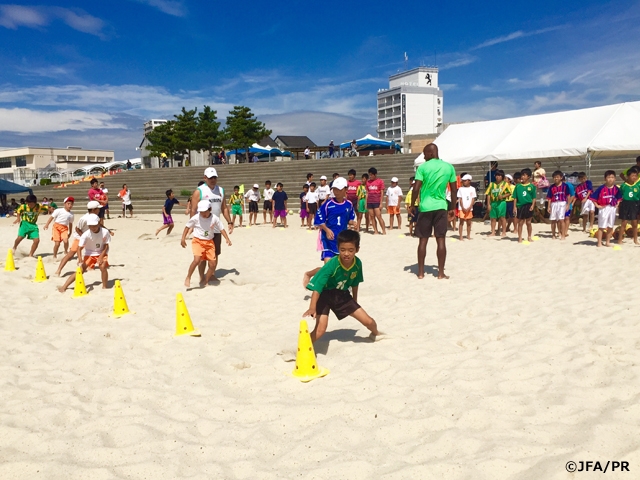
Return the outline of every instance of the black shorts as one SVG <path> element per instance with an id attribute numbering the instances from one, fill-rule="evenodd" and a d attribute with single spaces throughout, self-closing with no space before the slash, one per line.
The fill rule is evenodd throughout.
<path id="1" fill-rule="evenodd" d="M 316 306 L 316 316 L 328 315 L 331 310 L 339 320 L 350 315 L 360 308 L 360 306 L 352 297 L 348 290 L 334 290 L 326 290 L 321 293 Z"/>
<path id="2" fill-rule="evenodd" d="M 258 213 L 259 210 L 257 201 L 249 201 L 249 213 Z"/>
<path id="3" fill-rule="evenodd" d="M 520 207 L 517 207 L 517 218 L 525 220 L 533 217 L 533 210 L 531 210 L 531 208 L 532 204 L 525 204 Z"/>
<path id="4" fill-rule="evenodd" d="M 415 228 L 415 235 L 419 238 L 430 238 L 433 232 L 436 238 L 441 238 L 445 237 L 448 229 L 448 211 L 443 209 L 442 210 L 438 210 L 426 212 L 419 212 Z"/>
<path id="5" fill-rule="evenodd" d="M 125 209 L 129 211 L 133 211 L 133 207 L 132 204 L 126 205 L 123 204 L 123 212 Z M 103 208 L 102 210 L 104 210 Z"/>
<path id="6" fill-rule="evenodd" d="M 263 205 L 263 209 L 266 211 L 272 211 L 272 201 L 270 200 L 265 200 Z"/>
<path id="7" fill-rule="evenodd" d="M 216 256 L 219 256 L 221 253 L 221 240 L 222 236 L 221 233 L 214 233 L 213 235 L 213 239 L 215 248 Z"/>
<path id="8" fill-rule="evenodd" d="M 105 215 L 105 208 L 100 208 L 98 212 L 98 217 L 101 219 L 103 219 Z"/>
<path id="9" fill-rule="evenodd" d="M 309 215 L 315 215 L 315 214 L 317 211 L 317 204 L 315 203 L 308 203 L 307 206 Z"/>
<path id="10" fill-rule="evenodd" d="M 367 203 L 367 209 L 375 209 L 380 208 L 380 203 L 378 202 L 376 203 Z"/>
<path id="11" fill-rule="evenodd" d="M 620 220 L 632 221 L 637 219 L 638 215 L 640 211 L 640 202 L 636 201 L 628 201 L 622 200 L 620 204 L 619 211 L 619 216 Z"/>

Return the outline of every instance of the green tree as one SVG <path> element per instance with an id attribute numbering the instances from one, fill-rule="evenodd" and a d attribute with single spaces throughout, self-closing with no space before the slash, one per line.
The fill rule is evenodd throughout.
<path id="1" fill-rule="evenodd" d="M 146 148 L 150 155 L 151 156 L 160 158 L 164 154 L 169 158 L 173 158 L 178 151 L 174 139 L 174 133 L 173 133 L 175 122 L 173 121 L 169 121 L 166 123 L 158 126 L 145 136 L 150 144 Z"/>
<path id="2" fill-rule="evenodd" d="M 198 113 L 194 146 L 194 150 L 206 150 L 213 154 L 214 150 L 222 143 L 221 139 L 220 124 L 217 120 L 217 110 L 212 110 L 210 106 L 205 105 L 202 111 Z"/>
<path id="3" fill-rule="evenodd" d="M 234 110 L 230 111 L 226 121 L 226 127 L 224 131 L 224 137 L 231 149 L 235 149 L 246 148 L 245 158 L 248 163 L 249 155 L 248 149 L 254 143 L 271 134 L 271 130 L 266 129 L 264 124 L 257 119 L 248 107 L 240 106 L 234 106 Z"/>
<path id="4" fill-rule="evenodd" d="M 188 156 L 190 165 L 190 150 L 200 150 L 196 147 L 197 116 L 196 118 L 197 108 L 187 111 L 183 106 L 180 115 L 174 115 L 175 121 L 173 131 L 173 138 L 177 151 Z M 183 166 L 186 165 L 187 162 L 183 162 Z"/>

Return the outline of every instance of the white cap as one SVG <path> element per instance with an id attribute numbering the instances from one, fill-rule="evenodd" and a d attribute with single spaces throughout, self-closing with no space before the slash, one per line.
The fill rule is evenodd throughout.
<path id="1" fill-rule="evenodd" d="M 259 188 L 259 185 L 258 184 L 254 184 L 253 187 L 254 188 Z"/>
<path id="2" fill-rule="evenodd" d="M 505 177 L 512 181 L 513 181 L 513 179 L 512 175 L 508 174 L 506 174 Z"/>
<path id="3" fill-rule="evenodd" d="M 101 204 L 99 202 L 94 200 L 95 201 L 89 201 L 87 204 L 87 209 L 89 210 L 99 208 L 101 208 Z"/>
<path id="4" fill-rule="evenodd" d="M 320 180 L 327 180 L 327 177 L 323 175 L 323 176 L 320 177 Z"/>
<path id="5" fill-rule="evenodd" d="M 392 177 L 391 180 L 391 182 L 396 183 L 398 182 L 398 178 L 396 177 Z"/>
<path id="6" fill-rule="evenodd" d="M 335 189 L 341 190 L 347 188 L 347 181 L 344 177 L 339 177 L 334 180 L 333 181 L 332 188 Z"/>
<path id="7" fill-rule="evenodd" d="M 204 176 L 208 178 L 217 177 L 218 175 L 216 169 L 212 167 L 207 167 L 204 172 Z"/>
<path id="8" fill-rule="evenodd" d="M 209 200 L 200 200 L 197 205 L 197 211 L 200 212 L 207 211 L 209 210 L 211 206 Z"/>
<path id="9" fill-rule="evenodd" d="M 94 226 L 99 224 L 100 220 L 100 219 L 97 215 L 93 214 L 89 214 L 87 218 L 86 223 L 89 226 Z"/>
<path id="10" fill-rule="evenodd" d="M 472 180 L 472 176 L 469 174 L 465 174 L 462 178 L 461 180 Z"/>

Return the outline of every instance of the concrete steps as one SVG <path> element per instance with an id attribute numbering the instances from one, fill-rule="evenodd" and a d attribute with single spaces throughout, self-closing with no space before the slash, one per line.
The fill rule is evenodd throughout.
<path id="1" fill-rule="evenodd" d="M 388 185 L 392 176 L 397 176 L 401 187 L 406 194 L 410 177 L 414 174 L 413 163 L 417 155 L 412 154 L 315 160 L 299 160 L 279 162 L 250 164 L 218 165 L 219 183 L 229 195 L 235 185 L 244 184 L 246 190 L 257 182 L 263 190 L 265 180 L 271 180 L 274 188 L 277 182 L 282 182 L 291 197 L 296 198 L 306 180 L 306 173 L 314 173 L 314 181 L 319 184 L 320 175 L 326 175 L 331 181 L 332 173 L 337 172 L 346 177 L 349 169 L 355 168 L 358 177 L 372 166 L 378 169 L 378 174 Z M 132 193 L 132 201 L 135 213 L 159 213 L 166 197 L 164 192 L 171 187 L 181 203 L 186 203 L 187 196 L 181 194 L 181 190 L 192 192 L 203 177 L 204 168 L 200 166 L 165 169 L 146 169 L 124 172 L 101 179 L 109 190 L 111 212 L 117 213 L 122 207 L 117 195 L 123 184 L 127 184 Z M 595 186 L 601 184 L 605 170 L 612 169 L 617 173 L 635 164 L 635 157 L 592 159 L 591 178 Z M 79 205 L 86 201 L 89 182 L 82 183 L 55 190 L 52 186 L 35 188 L 34 193 L 39 197 L 52 197 L 59 203 L 66 196 L 74 196 Z M 556 161 L 546 160 L 543 164 L 549 178 L 554 170 L 558 169 L 568 173 L 587 170 L 584 160 Z M 488 169 L 488 163 L 455 166 L 458 174 L 467 172 L 483 187 L 483 179 Z M 529 160 L 501 161 L 498 166 L 510 174 L 527 167 L 533 168 L 533 161 Z M 292 202 L 292 206 L 295 211 L 298 202 Z M 482 192 L 478 191 L 479 197 L 483 198 Z"/>

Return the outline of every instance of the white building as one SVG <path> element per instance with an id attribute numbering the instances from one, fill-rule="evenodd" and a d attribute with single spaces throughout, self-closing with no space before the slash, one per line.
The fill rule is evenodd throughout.
<path id="1" fill-rule="evenodd" d="M 392 140 L 399 143 L 404 141 L 405 135 L 423 135 L 439 133 L 443 123 L 443 93 L 438 87 L 438 67 L 419 67 L 389 77 L 389 89 L 379 89 L 377 96 L 378 110 L 378 135 L 381 139 Z"/>
<path id="2" fill-rule="evenodd" d="M 70 146 L 65 148 L 41 147 L 25 147 L 0 149 L 0 177 L 6 178 L 23 183 L 31 183 L 40 176 L 49 177 L 43 170 L 51 172 L 72 170 L 94 165 L 99 165 L 114 161 L 114 150 L 91 150 Z"/>
<path id="3" fill-rule="evenodd" d="M 142 164 L 142 168 L 160 168 L 164 164 L 171 167 L 178 166 L 182 166 L 182 160 L 178 160 L 174 158 L 160 159 L 157 157 L 151 157 L 147 148 L 150 144 L 147 138 L 148 134 L 157 127 L 168 122 L 166 119 L 152 119 L 143 123 L 143 127 L 144 133 L 142 142 L 137 149 L 141 152 Z M 204 166 L 210 164 L 210 155 L 208 151 L 190 151 L 189 158 L 192 166 Z"/>
<path id="4" fill-rule="evenodd" d="M 166 119 L 152 119 L 144 123 L 143 128 L 144 126 L 144 135 L 146 135 L 152 131 L 155 128 L 160 125 L 165 124 L 168 122 Z"/>

